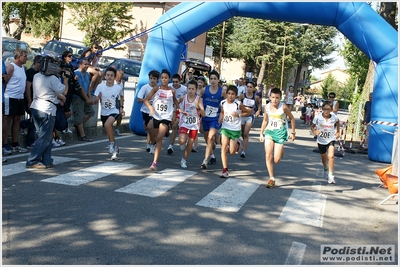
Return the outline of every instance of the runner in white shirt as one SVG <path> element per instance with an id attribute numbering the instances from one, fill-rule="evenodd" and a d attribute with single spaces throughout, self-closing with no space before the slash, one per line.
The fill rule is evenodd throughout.
<path id="1" fill-rule="evenodd" d="M 238 140 L 241 136 L 241 116 L 247 116 L 253 112 L 249 111 L 237 98 L 238 90 L 236 86 L 232 85 L 227 87 L 226 95 L 226 99 L 221 101 L 221 110 L 218 122 L 222 123 L 221 130 L 221 159 L 223 167 L 221 178 L 229 178 L 228 169 L 228 149 L 230 154 L 235 154 L 238 150 Z"/>
<path id="2" fill-rule="evenodd" d="M 121 116 L 125 115 L 124 109 L 123 111 L 124 106 L 120 104 L 120 98 L 123 93 L 121 86 L 115 83 L 116 70 L 109 66 L 106 70 L 105 75 L 106 83 L 102 83 L 98 85 L 96 89 L 94 95 L 96 96 L 95 105 L 101 101 L 101 120 L 105 129 L 110 143 L 109 146 L 109 153 L 112 154 L 111 160 L 114 160 L 118 158 L 119 152 L 119 147 L 115 145 L 115 140 L 113 128 L 113 123 Z"/>
<path id="3" fill-rule="evenodd" d="M 317 135 L 317 142 L 319 151 L 320 151 L 322 162 L 324 169 L 324 178 L 328 178 L 328 184 L 334 184 L 335 180 L 333 175 L 334 167 L 334 150 L 335 142 L 340 136 L 340 123 L 338 117 L 332 112 L 333 110 L 332 104 L 329 102 L 324 102 L 322 106 L 322 112 L 314 117 L 312 124 L 311 129 L 314 134 Z"/>
<path id="4" fill-rule="evenodd" d="M 187 168 L 186 161 L 188 156 L 192 150 L 193 145 L 197 137 L 200 124 L 200 115 L 204 116 L 205 114 L 202 99 L 199 95 L 196 94 L 197 88 L 197 82 L 194 80 L 190 80 L 188 83 L 188 93 L 182 96 L 179 101 L 180 103 L 180 110 L 179 135 L 178 142 L 183 152 L 183 156 L 181 160 L 181 168 Z"/>
<path id="5" fill-rule="evenodd" d="M 146 151 L 150 153 L 150 154 L 154 154 L 155 148 L 155 132 L 153 126 L 153 121 L 150 112 L 149 108 L 144 104 L 144 101 L 148 94 L 156 87 L 158 88 L 157 84 L 161 74 L 157 70 L 153 70 L 148 73 L 149 79 L 149 84 L 144 85 L 139 91 L 137 97 L 137 103 L 143 103 L 140 110 L 142 112 L 142 116 L 144 123 L 144 127 L 147 132 Z M 152 104 L 153 100 L 151 98 L 148 103 Z"/>
<path id="6" fill-rule="evenodd" d="M 161 86 L 155 88 L 149 93 L 144 102 L 144 104 L 150 109 L 150 114 L 153 118 L 153 122 L 155 131 L 156 141 L 156 146 L 153 161 L 150 167 L 153 170 L 157 170 L 157 163 L 162 147 L 162 140 L 166 133 L 169 129 L 169 125 L 176 119 L 176 116 L 174 108 L 175 103 L 175 109 L 179 107 L 179 104 L 175 96 L 175 92 L 172 88 L 167 85 L 170 79 L 170 72 L 164 68 L 161 73 Z M 149 102 L 153 97 L 153 105 Z"/>
<path id="7" fill-rule="evenodd" d="M 187 88 L 186 86 L 181 84 L 181 76 L 178 74 L 174 74 L 172 77 L 172 82 L 168 86 L 172 88 L 175 92 L 175 98 L 180 99 L 183 95 L 187 94 Z M 172 130 L 170 136 L 170 143 L 167 149 L 168 154 L 172 154 L 173 152 L 173 147 L 176 137 L 178 130 L 179 117 L 180 115 L 178 111 L 176 114 L 176 120 L 171 124 L 171 128 Z"/>

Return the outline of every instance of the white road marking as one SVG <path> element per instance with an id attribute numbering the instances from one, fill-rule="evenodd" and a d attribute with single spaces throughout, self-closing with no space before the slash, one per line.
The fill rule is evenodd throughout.
<path id="1" fill-rule="evenodd" d="M 26 161 L 22 162 L 20 162 L 12 164 L 3 165 L 2 168 L 2 176 L 4 177 L 28 171 L 36 171 L 39 169 L 30 169 L 26 168 Z M 59 164 L 71 161 L 78 160 L 78 158 L 61 157 L 57 156 L 52 156 L 53 160 L 54 160 L 53 164 L 55 165 L 59 165 Z"/>
<path id="2" fill-rule="evenodd" d="M 304 253 L 305 253 L 306 245 L 302 243 L 297 242 L 293 242 L 291 247 L 287 258 L 285 262 L 285 265 L 301 265 Z"/>
<path id="3" fill-rule="evenodd" d="M 132 164 L 124 164 L 113 162 L 107 162 L 102 164 L 82 169 L 54 177 L 42 180 L 44 182 L 55 183 L 74 186 L 78 186 L 99 179 L 103 177 L 129 169 L 137 165 Z"/>
<path id="4" fill-rule="evenodd" d="M 321 191 L 321 182 L 314 182 L 312 186 L 312 190 L 315 191 Z"/>
<path id="5" fill-rule="evenodd" d="M 260 185 L 261 184 L 249 182 L 238 179 L 233 178 L 229 178 L 222 184 L 197 203 L 196 205 L 213 208 L 224 211 L 235 212 L 239 211 L 244 204 Z"/>
<path id="6" fill-rule="evenodd" d="M 59 151 L 73 148 L 80 147 L 102 143 L 107 143 L 108 145 L 108 139 L 103 139 L 99 140 L 91 142 L 85 142 L 79 143 L 72 145 L 66 145 L 61 147 L 53 148 L 52 152 L 56 152 Z M 3 156 L 3 158 L 10 159 L 21 157 L 28 157 L 30 154 L 30 150 L 29 152 L 23 153 L 18 153 L 11 155 L 7 156 Z M 133 133 L 132 135 L 122 136 L 115 136 L 115 138 L 116 140 L 129 138 L 135 136 Z"/>
<path id="7" fill-rule="evenodd" d="M 322 227 L 323 223 L 323 218 L 327 196 L 321 193 L 294 189 L 286 204 L 281 213 L 278 219 L 288 221 L 309 225 L 313 226 Z"/>
<path id="8" fill-rule="evenodd" d="M 190 171 L 177 169 L 166 169 L 159 172 L 153 174 L 145 178 L 121 188 L 114 191 L 145 196 L 152 197 L 157 197 L 163 194 L 178 184 L 184 181 L 188 178 L 198 173 Z"/>

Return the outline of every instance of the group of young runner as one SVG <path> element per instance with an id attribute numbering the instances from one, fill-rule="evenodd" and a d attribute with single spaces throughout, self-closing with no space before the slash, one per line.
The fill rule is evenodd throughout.
<path id="1" fill-rule="evenodd" d="M 156 170 L 162 148 L 163 139 L 169 131 L 171 125 L 178 125 L 178 143 L 182 152 L 181 167 L 187 169 L 187 160 L 191 151 L 196 152 L 195 145 L 198 141 L 199 130 L 203 132 L 206 145 L 204 160 L 200 165 L 201 169 L 207 169 L 209 164 L 215 164 L 216 160 L 213 153 L 216 143 L 221 143 L 221 159 L 223 169 L 220 178 L 229 178 L 228 163 L 228 153 L 233 154 L 240 152 L 242 158 L 246 156 L 244 152 L 248 142 L 248 134 L 256 116 L 261 113 L 262 106 L 256 97 L 254 84 L 249 82 L 242 94 L 238 95 L 238 89 L 235 85 L 219 86 L 220 74 L 214 70 L 209 73 L 209 84 L 201 89 L 204 79 L 191 80 L 187 83 L 186 93 L 177 93 L 181 85 L 170 85 L 171 73 L 164 68 L 161 73 L 156 70 L 149 71 L 149 83 L 142 87 L 138 93 L 137 102 L 143 104 L 141 108 L 144 124 L 147 134 L 147 150 L 154 156 L 149 169 Z M 289 140 L 294 141 L 296 137 L 296 127 L 295 120 L 289 107 L 281 101 L 282 93 L 279 88 L 271 88 L 269 95 L 269 103 L 265 105 L 260 133 L 260 142 L 264 142 L 266 165 L 269 175 L 269 180 L 265 187 L 270 188 L 275 188 L 274 164 L 279 163 L 284 153 L 283 144 Z M 322 108 L 323 112 L 315 117 L 311 126 L 312 131 L 318 136 L 317 140 L 324 168 L 324 174 L 330 183 L 335 183 L 333 174 L 334 156 L 334 142 L 339 136 L 339 124 L 337 116 L 332 113 L 332 105 L 325 102 Z M 124 114 L 123 105 L 118 105 L 118 97 L 121 93 L 114 87 L 115 70 L 108 68 L 105 75 L 106 83 L 96 89 L 96 101 L 101 100 L 101 118 L 110 142 L 109 151 L 115 159 L 119 152 L 112 130 L 112 123 Z M 180 76 L 173 75 L 173 82 L 180 81 Z M 173 144 L 173 139 L 168 149 L 168 154 L 172 154 L 170 150 Z M 288 120 L 290 120 L 290 131 Z"/>

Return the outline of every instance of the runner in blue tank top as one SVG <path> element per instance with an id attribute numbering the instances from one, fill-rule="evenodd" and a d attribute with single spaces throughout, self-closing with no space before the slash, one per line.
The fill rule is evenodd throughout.
<path id="1" fill-rule="evenodd" d="M 210 72 L 209 81 L 210 79 L 210 85 L 206 87 L 202 95 L 204 108 L 205 110 L 205 115 L 202 119 L 202 124 L 204 133 L 204 137 L 207 145 L 205 153 L 205 157 L 201 166 L 202 169 L 207 169 L 208 160 L 212 154 L 213 148 L 214 138 L 218 131 L 221 127 L 221 125 L 218 121 L 220 113 L 220 105 L 221 101 L 225 98 L 225 93 L 223 93 L 222 88 L 218 86 L 219 79 L 220 77 L 219 73 L 214 70 Z M 214 157 L 213 163 L 216 162 Z"/>

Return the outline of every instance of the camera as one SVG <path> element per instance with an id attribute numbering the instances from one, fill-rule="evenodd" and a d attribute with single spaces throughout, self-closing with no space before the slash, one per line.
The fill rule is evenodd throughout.
<path id="1" fill-rule="evenodd" d="M 59 77 L 60 77 L 62 72 L 62 69 L 60 60 L 58 58 L 54 58 L 50 56 L 44 56 L 46 57 L 42 57 L 40 63 L 40 73 L 41 73 L 46 76 L 56 75 L 54 76 Z"/>

